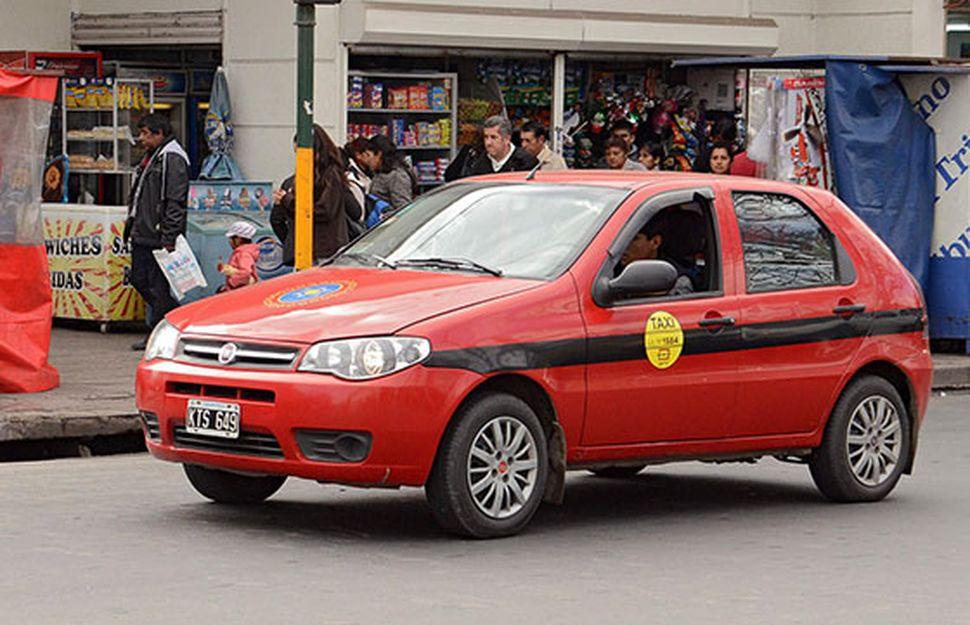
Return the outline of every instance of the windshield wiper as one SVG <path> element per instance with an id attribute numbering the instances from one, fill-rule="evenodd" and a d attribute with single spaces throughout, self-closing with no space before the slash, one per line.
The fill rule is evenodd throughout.
<path id="1" fill-rule="evenodd" d="M 334 260 L 341 258 L 349 258 L 384 266 L 393 269 L 397 269 L 397 264 L 382 257 L 374 254 L 370 254 L 355 252 L 348 252 L 336 257 Z"/>
<path id="2" fill-rule="evenodd" d="M 471 270 L 490 274 L 500 278 L 503 274 L 502 270 L 491 268 L 466 258 L 454 258 L 432 257 L 430 258 L 411 258 L 398 260 L 396 266 L 428 266 L 439 267 L 449 269 L 456 269 Z"/>

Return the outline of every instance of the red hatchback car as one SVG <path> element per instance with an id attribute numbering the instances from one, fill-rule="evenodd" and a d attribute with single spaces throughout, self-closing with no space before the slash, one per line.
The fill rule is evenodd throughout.
<path id="1" fill-rule="evenodd" d="M 931 377 L 924 305 L 919 287 L 884 244 L 835 197 L 827 192 L 742 177 L 571 171 L 491 176 L 454 183 L 418 199 L 352 243 L 324 265 L 177 308 L 155 329 L 137 373 L 137 402 L 151 454 L 183 465 L 189 480 L 202 495 L 222 503 L 254 503 L 270 497 L 289 476 L 344 484 L 424 487 L 435 518 L 448 530 L 481 538 L 513 534 L 526 526 L 542 501 L 562 501 L 565 470 L 585 469 L 606 477 L 631 476 L 650 464 L 684 460 L 745 460 L 766 456 L 807 464 L 821 493 L 838 502 L 883 499 L 913 464 L 919 427 L 928 401 Z"/>

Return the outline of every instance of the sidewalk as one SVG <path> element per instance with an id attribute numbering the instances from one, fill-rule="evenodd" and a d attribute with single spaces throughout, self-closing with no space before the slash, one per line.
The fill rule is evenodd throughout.
<path id="1" fill-rule="evenodd" d="M 52 335 L 51 362 L 60 372 L 61 387 L 43 393 L 21 394 L 0 394 L 0 441 L 80 438 L 129 432 L 139 428 L 134 401 L 134 375 L 142 353 L 130 351 L 130 345 L 143 336 L 138 334 L 108 334 L 54 327 Z"/>
<path id="2" fill-rule="evenodd" d="M 141 355 L 130 350 L 129 345 L 141 337 L 136 334 L 108 334 L 60 328 L 53 328 L 51 360 L 61 373 L 61 387 L 48 392 L 22 395 L 0 395 L 0 441 L 81 438 L 126 433 L 139 430 L 134 401 L 134 372 Z M 970 389 L 970 356 L 944 354 L 934 356 L 934 390 Z"/>

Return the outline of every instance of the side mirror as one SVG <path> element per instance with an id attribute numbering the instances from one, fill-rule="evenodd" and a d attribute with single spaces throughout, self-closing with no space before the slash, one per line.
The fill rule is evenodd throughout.
<path id="1" fill-rule="evenodd" d="M 667 293 L 672 289 L 677 279 L 677 271 L 670 263 L 660 260 L 640 260 L 631 263 L 623 269 L 620 275 L 607 283 L 611 299 L 618 299 L 625 296 Z"/>

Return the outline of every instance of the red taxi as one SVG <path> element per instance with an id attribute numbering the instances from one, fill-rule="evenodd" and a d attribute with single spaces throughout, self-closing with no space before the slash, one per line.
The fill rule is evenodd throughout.
<path id="1" fill-rule="evenodd" d="M 602 476 L 629 477 L 651 464 L 683 460 L 748 460 L 765 456 L 807 464 L 820 492 L 836 501 L 872 501 L 884 498 L 913 466 L 918 433 L 928 400 L 931 376 L 924 303 L 918 286 L 883 243 L 831 193 L 741 177 L 572 171 L 491 176 L 457 182 L 422 197 L 354 242 L 324 265 L 180 307 L 155 329 L 138 370 L 136 397 L 151 454 L 183 465 L 191 484 L 204 496 L 221 503 L 256 503 L 274 494 L 288 476 L 363 486 L 424 486 L 435 519 L 449 531 L 477 537 L 507 536 L 523 529 L 542 501 L 562 501 L 565 470 L 585 469 Z"/>

